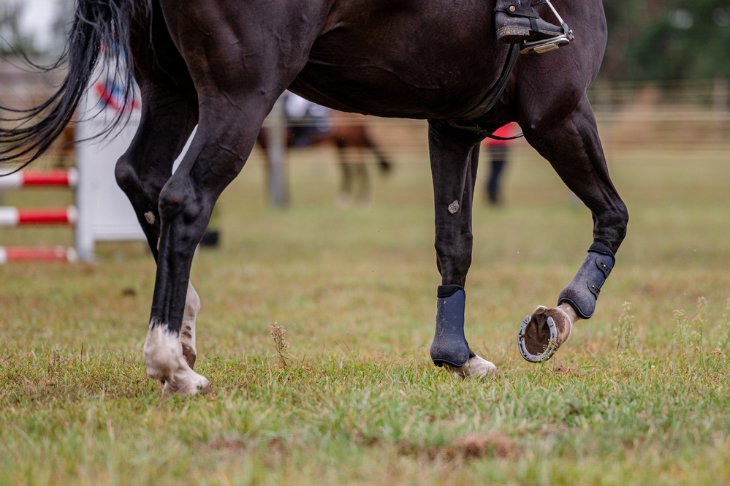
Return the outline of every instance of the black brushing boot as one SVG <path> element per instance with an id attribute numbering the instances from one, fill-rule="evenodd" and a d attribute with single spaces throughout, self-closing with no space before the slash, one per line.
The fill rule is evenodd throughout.
<path id="1" fill-rule="evenodd" d="M 465 293 L 462 287 L 454 285 L 439 286 L 438 293 L 438 300 L 436 324 L 436 331 L 430 352 L 432 360 L 436 366 L 450 365 L 456 367 L 463 367 L 474 355 L 465 338 L 464 327 Z"/>
<path id="2" fill-rule="evenodd" d="M 441 285 L 438 290 L 438 300 L 435 336 L 430 351 L 431 359 L 437 367 L 444 367 L 457 376 L 462 378 L 473 377 L 482 378 L 494 374 L 497 366 L 472 352 L 465 338 L 464 327 L 465 293 L 462 287 L 455 285 Z"/>

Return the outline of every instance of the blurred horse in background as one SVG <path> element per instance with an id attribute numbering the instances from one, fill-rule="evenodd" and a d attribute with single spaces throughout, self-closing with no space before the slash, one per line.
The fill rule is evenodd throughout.
<path id="1" fill-rule="evenodd" d="M 292 93 L 285 93 L 284 98 L 284 110 L 287 126 L 285 143 L 288 149 L 295 149 L 319 146 L 333 146 L 337 152 L 337 160 L 341 175 L 338 200 L 342 204 L 356 203 L 361 204 L 369 202 L 371 194 L 370 176 L 367 164 L 369 160 L 368 154 L 373 156 L 382 175 L 388 175 L 392 170 L 394 165 L 375 142 L 367 126 L 365 117 L 339 112 L 311 102 Z M 256 141 L 266 154 L 270 142 L 268 129 L 263 127 Z"/>

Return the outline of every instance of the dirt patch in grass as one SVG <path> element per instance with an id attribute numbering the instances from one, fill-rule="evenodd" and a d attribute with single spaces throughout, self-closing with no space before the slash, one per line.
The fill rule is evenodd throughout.
<path id="1" fill-rule="evenodd" d="M 232 454 L 243 453 L 249 449 L 249 445 L 241 439 L 235 438 L 218 438 L 211 441 L 205 445 L 204 449 Z"/>
<path id="2" fill-rule="evenodd" d="M 506 435 L 494 432 L 486 434 L 473 433 L 456 439 L 447 445 L 422 449 L 414 444 L 402 443 L 397 448 L 402 455 L 414 456 L 422 456 L 432 461 L 436 460 L 457 461 L 472 461 L 487 458 L 513 459 L 522 455 L 523 451 L 522 447 Z"/>

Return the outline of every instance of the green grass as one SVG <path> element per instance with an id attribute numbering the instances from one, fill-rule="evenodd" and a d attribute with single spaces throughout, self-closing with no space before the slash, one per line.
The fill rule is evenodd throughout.
<path id="1" fill-rule="evenodd" d="M 468 286 L 467 333 L 473 347 L 500 366 L 498 377 L 484 381 L 460 381 L 431 366 L 427 353 L 432 335 L 438 277 L 434 261 L 430 177 L 425 159 L 402 159 L 393 178 L 376 181 L 372 206 L 345 208 L 335 206 L 337 171 L 317 153 L 298 156 L 291 164 L 293 207 L 283 212 L 266 207 L 261 168 L 254 162 L 223 196 L 218 221 L 223 231 L 223 248 L 199 253 L 192 273 L 203 303 L 198 329 L 199 371 L 213 381 L 213 394 L 191 399 L 161 399 L 158 386 L 146 378 L 141 359 L 154 275 L 152 262 L 142 244 L 101 246 L 98 265 L 16 264 L 0 268 L 0 484 L 168 484 L 177 482 L 223 484 L 728 484 L 730 478 L 730 296 L 727 156 L 643 151 L 611 154 L 614 179 L 631 209 L 630 232 L 592 320 L 582 323 L 551 362 L 537 366 L 524 363 L 516 351 L 516 332 L 521 319 L 539 304 L 550 304 L 578 267 L 590 242 L 592 222 L 586 209 L 574 204 L 547 164 L 522 148 L 507 175 L 506 207 L 493 211 L 477 200 L 474 260 Z M 2 243 L 71 241 L 68 229 L 1 230 Z M 7 193 L 5 204 L 50 204 L 66 197 L 61 193 Z M 273 322 L 285 328 L 286 355 L 278 356 L 270 333 Z"/>

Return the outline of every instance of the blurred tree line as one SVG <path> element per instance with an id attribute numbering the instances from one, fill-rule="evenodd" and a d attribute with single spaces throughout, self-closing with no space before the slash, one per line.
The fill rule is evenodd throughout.
<path id="1" fill-rule="evenodd" d="M 609 42 L 602 74 L 605 79 L 616 81 L 664 81 L 730 78 L 730 57 L 727 50 L 730 45 L 730 0 L 604 0 L 609 29 Z"/>
<path id="2" fill-rule="evenodd" d="M 727 50 L 730 45 L 730 0 L 603 0 L 609 27 L 609 42 L 602 77 L 611 81 L 664 81 L 730 78 L 730 57 Z M 0 55 L 23 52 L 35 57 L 45 54 L 51 57 L 59 53 L 65 42 L 65 33 L 73 13 L 73 2 L 69 0 L 56 0 L 56 7 L 59 17 L 53 28 L 54 35 L 58 40 L 54 49 L 38 49 L 31 34 L 22 32 L 19 28 L 19 19 L 23 6 L 23 1 L 0 0 Z"/>

